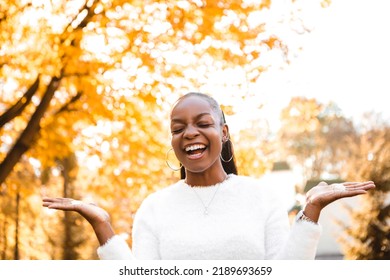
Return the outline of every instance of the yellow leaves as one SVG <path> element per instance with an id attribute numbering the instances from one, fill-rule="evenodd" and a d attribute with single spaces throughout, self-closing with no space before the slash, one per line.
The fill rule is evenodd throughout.
<path id="1" fill-rule="evenodd" d="M 61 180 L 58 162 L 76 153 L 80 169 L 69 174 L 78 179 L 74 182 L 85 196 L 92 194 L 104 203 L 115 219 L 115 224 L 126 230 L 131 229 L 132 215 L 147 194 L 171 183 L 179 177 L 165 165 L 165 157 L 169 144 L 168 114 L 171 105 L 184 91 L 191 91 L 195 88 L 204 89 L 210 78 L 225 70 L 240 68 L 246 79 L 231 81 L 225 76 L 215 83 L 236 87 L 244 92 L 248 82 L 254 82 L 263 70 L 261 66 L 262 52 L 282 46 L 276 34 L 267 39 L 265 24 L 251 25 L 248 19 L 251 13 L 270 6 L 270 1 L 243 1 L 239 0 L 221 1 L 137 1 L 114 0 L 110 1 L 95 1 L 90 11 L 77 16 L 78 8 L 84 5 L 84 1 L 44 2 L 49 11 L 44 20 L 20 22 L 21 17 L 16 15 L 2 24 L 0 31 L 0 64 L 4 64 L 0 75 L 17 81 L 14 92 L 21 89 L 24 81 L 29 81 L 39 72 L 42 76 L 39 94 L 45 91 L 49 80 L 65 67 L 63 79 L 40 125 L 41 129 L 35 144 L 25 157 L 40 163 L 30 168 L 31 174 L 45 173 L 45 168 L 55 171 L 55 178 L 47 181 L 47 189 L 55 189 L 57 194 L 61 196 Z M 261 151 L 266 145 L 259 147 L 258 135 L 244 134 L 236 146 L 237 158 L 243 174 L 261 175 L 268 166 Z M 30 105 L 19 119 L 13 119 L 12 130 L 3 131 L 2 139 L 15 139 L 18 132 L 23 130 L 35 108 Z M 235 112 L 234 106 L 230 103 L 222 108 L 229 116 Z M 38 7 L 28 7 L 30 14 L 38 13 Z M 33 97 L 35 105 L 39 103 L 40 94 Z M 26 166 L 22 164 L 17 167 L 17 171 L 23 171 Z M 79 17 L 71 26 L 71 19 Z"/>
<path id="2" fill-rule="evenodd" d="M 25 119 L 21 117 L 18 117 L 14 119 L 13 126 L 13 130 L 18 132 L 22 131 L 26 126 L 26 122 L 27 123 Z"/>
<path id="3" fill-rule="evenodd" d="M 317 130 L 319 126 L 319 115 L 323 108 L 315 99 L 309 99 L 302 97 L 293 97 L 286 108 L 282 110 L 281 115 L 281 119 L 285 126 L 287 128 L 296 132 L 313 131 Z"/>
<path id="4" fill-rule="evenodd" d="M 321 6 L 322 8 L 326 8 L 330 6 L 332 2 L 331 0 L 325 0 L 321 1 Z"/>
<path id="5" fill-rule="evenodd" d="M 221 105 L 221 108 L 224 114 L 227 115 L 232 115 L 234 114 L 234 110 L 233 106 L 229 105 Z"/>
<path id="6" fill-rule="evenodd" d="M 29 155 L 36 158 L 40 161 L 43 168 L 51 167 L 51 166 L 55 165 L 55 160 L 67 157 L 71 153 L 72 149 L 72 142 L 71 135 L 69 135 L 68 131 L 61 127 L 61 126 L 54 129 L 52 126 L 48 126 L 46 129 L 42 130 L 37 142 L 32 150 L 30 150 Z"/>

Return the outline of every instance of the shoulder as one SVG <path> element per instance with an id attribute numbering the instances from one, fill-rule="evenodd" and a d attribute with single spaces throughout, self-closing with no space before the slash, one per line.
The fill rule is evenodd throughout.
<path id="1" fill-rule="evenodd" d="M 238 186 L 247 189 L 259 190 L 264 188 L 264 185 L 260 179 L 258 178 L 248 176 L 238 175 L 231 175 L 232 184 L 235 186 Z"/>
<path id="2" fill-rule="evenodd" d="M 266 198 L 266 200 L 272 200 L 277 199 L 278 195 L 277 188 L 268 182 L 265 181 L 260 178 L 239 175 L 235 175 L 232 179 L 233 179 L 233 184 L 237 191 L 247 193 L 245 194 L 256 196 L 261 196 L 263 199 Z"/>
<path id="3" fill-rule="evenodd" d="M 164 204 L 168 202 L 172 197 L 178 195 L 178 194 L 180 190 L 180 186 L 182 185 L 182 181 L 179 181 L 175 183 L 163 188 L 156 191 L 146 196 L 141 205 L 141 207 L 145 208 L 146 207 L 158 206 L 160 204 Z"/>

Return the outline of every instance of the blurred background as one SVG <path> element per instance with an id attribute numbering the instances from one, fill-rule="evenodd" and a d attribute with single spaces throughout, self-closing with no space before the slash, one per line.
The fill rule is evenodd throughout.
<path id="1" fill-rule="evenodd" d="M 165 161 L 170 144 L 169 112 L 176 99 L 191 90 L 210 94 L 219 101 L 227 117 L 240 174 L 254 176 L 279 189 L 291 218 L 302 207 L 305 192 L 320 181 L 333 182 L 373 180 L 378 187 L 365 196 L 343 200 L 326 208 L 319 220 L 324 229 L 316 259 L 390 259 L 390 116 L 387 99 L 390 89 L 388 74 L 390 62 L 389 4 L 384 1 L 362 1 L 212 0 L 166 1 L 112 0 L 20 0 L 14 1 L 0 0 L 0 260 L 33 259 L 97 259 L 96 250 L 98 243 L 90 226 L 78 214 L 44 209 L 41 205 L 42 196 L 70 197 L 95 202 L 110 212 L 116 233 L 125 235 L 130 246 L 133 217 L 143 199 L 152 192 L 165 187 L 179 179 L 179 174 L 168 168 Z"/>

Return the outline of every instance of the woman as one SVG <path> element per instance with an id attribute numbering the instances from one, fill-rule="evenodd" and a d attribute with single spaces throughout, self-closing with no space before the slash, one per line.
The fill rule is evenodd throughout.
<path id="1" fill-rule="evenodd" d="M 219 105 L 214 99 L 207 95 L 199 93 L 189 93 L 178 100 L 171 113 L 172 148 L 182 167 L 182 180 L 150 195 L 143 201 L 135 217 L 133 227 L 133 246 L 131 250 L 124 240 L 115 234 L 110 224 L 107 212 L 97 206 L 66 198 L 43 198 L 43 206 L 55 209 L 76 211 L 86 218 L 93 228 L 99 241 L 98 256 L 103 259 L 314 259 L 322 227 L 317 223 L 322 209 L 330 203 L 341 198 L 359 195 L 375 187 L 373 182 L 353 182 L 329 185 L 321 183 L 307 192 L 307 203 L 303 211 L 298 214 L 295 223 L 290 227 L 288 217 L 278 200 L 277 188 L 273 186 L 262 186 L 257 179 L 244 176 L 238 176 L 234 161 L 228 128 Z"/>

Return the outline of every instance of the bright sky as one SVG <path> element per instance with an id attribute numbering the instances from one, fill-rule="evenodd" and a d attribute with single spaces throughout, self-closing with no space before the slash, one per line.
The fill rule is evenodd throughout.
<path id="1" fill-rule="evenodd" d="M 264 112 L 270 119 L 271 125 L 278 125 L 275 121 L 279 115 L 280 109 L 287 105 L 291 97 L 301 95 L 315 98 L 321 102 L 326 103 L 331 100 L 335 101 L 347 117 L 359 118 L 362 113 L 369 111 L 382 112 L 384 118 L 390 121 L 390 112 L 387 107 L 387 98 L 390 94 L 390 34 L 389 30 L 390 24 L 390 1 L 382 0 L 363 1 L 359 0 L 333 0 L 329 8 L 314 11 L 311 20 L 313 31 L 305 37 L 304 49 L 285 70 L 275 69 L 264 74 L 259 84 L 262 99 L 265 103 Z"/>

